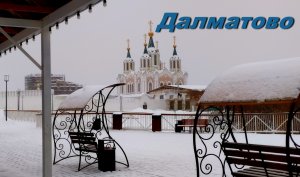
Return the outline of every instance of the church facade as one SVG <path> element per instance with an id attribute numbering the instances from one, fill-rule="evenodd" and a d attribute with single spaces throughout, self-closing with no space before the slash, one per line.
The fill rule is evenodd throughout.
<path id="1" fill-rule="evenodd" d="M 153 38 L 154 34 L 151 28 L 151 21 L 150 24 L 150 31 L 148 34 L 149 40 L 147 45 L 147 37 L 145 33 L 144 50 L 139 60 L 139 64 L 137 66 L 135 61 L 131 57 L 129 42 L 128 39 L 127 55 L 123 62 L 123 73 L 118 75 L 117 82 L 126 83 L 124 86 L 119 88 L 119 94 L 137 94 L 146 93 L 161 86 L 168 85 L 184 85 L 187 83 L 188 73 L 182 70 L 182 63 L 181 59 L 177 53 L 176 39 L 174 36 L 173 53 L 168 62 L 169 67 L 166 67 L 160 56 L 160 52 L 157 43 L 155 47 Z"/>

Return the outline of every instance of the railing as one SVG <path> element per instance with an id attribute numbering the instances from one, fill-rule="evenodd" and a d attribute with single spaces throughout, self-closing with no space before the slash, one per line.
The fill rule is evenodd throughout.
<path id="1" fill-rule="evenodd" d="M 162 114 L 162 130 L 169 131 L 174 131 L 176 122 L 179 120 L 186 119 L 193 119 L 195 118 L 195 114 Z"/>
<path id="2" fill-rule="evenodd" d="M 123 129 L 128 129 L 145 130 L 151 130 L 152 128 L 152 114 L 148 113 L 123 113 L 122 120 Z"/>
<path id="3" fill-rule="evenodd" d="M 248 114 L 244 114 L 245 119 L 246 129 L 249 132 L 271 133 L 285 133 L 286 131 L 287 122 L 288 118 L 288 113 L 278 113 L 260 114 L 246 113 Z M 236 114 L 234 118 L 233 130 L 237 132 L 239 132 L 243 131 L 243 120 L 241 114 Z M 292 132 L 299 132 L 300 130 L 300 113 L 297 113 L 294 118 L 292 124 Z"/>
<path id="4" fill-rule="evenodd" d="M 267 133 L 285 133 L 287 121 L 288 113 L 245 113 L 245 122 L 248 132 Z M 151 130 L 152 126 L 152 113 L 123 113 L 122 123 L 123 129 L 142 130 Z M 174 131 L 175 125 L 178 120 L 187 119 L 194 119 L 196 114 L 162 114 L 161 121 L 161 127 L 162 131 Z M 241 114 L 235 114 L 233 126 L 233 131 L 238 132 L 243 132 L 243 123 L 242 119 Z M 294 118 L 292 125 L 292 133 L 300 133 L 300 113 L 297 113 Z M 17 115 L 23 115 L 12 119 L 23 121 L 30 121 L 34 120 L 38 122 L 41 121 L 41 115 L 34 119 L 29 119 L 24 117 L 23 113 Z M 113 119 L 113 114 L 113 112 L 106 113 L 108 127 L 112 129 Z M 86 114 L 84 120 L 89 123 L 95 116 L 95 114 Z M 213 114 L 203 114 L 200 118 L 209 118 L 210 120 L 214 117 Z M 73 116 L 71 115 L 65 115 L 68 116 Z M 37 117 L 32 115 L 31 115 L 33 117 Z"/>

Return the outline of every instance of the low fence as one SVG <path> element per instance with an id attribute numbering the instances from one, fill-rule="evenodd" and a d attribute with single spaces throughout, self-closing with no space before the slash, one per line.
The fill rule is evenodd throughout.
<path id="1" fill-rule="evenodd" d="M 245 119 L 246 128 L 248 132 L 269 133 L 285 133 L 286 128 L 288 113 L 262 114 L 244 113 Z M 121 113 L 121 129 L 130 130 L 152 130 L 153 124 L 153 114 L 149 113 Z M 176 122 L 183 119 L 194 119 L 195 114 L 160 114 L 160 126 L 162 131 L 174 131 Z M 42 117 L 40 111 L 8 111 L 8 115 L 9 119 L 20 121 L 26 121 L 35 122 L 37 127 L 41 127 Z M 235 114 L 233 128 L 234 132 L 243 132 L 243 120 L 241 114 Z M 300 113 L 297 113 L 294 118 L 292 125 L 292 132 L 296 133 L 300 133 Z M 108 127 L 113 129 L 114 116 L 115 114 L 111 112 L 106 113 Z M 208 118 L 210 122 L 217 116 L 210 114 L 206 114 L 200 118 Z M 92 121 L 96 114 L 87 114 L 84 118 L 88 121 Z"/>
<path id="2" fill-rule="evenodd" d="M 263 114 L 256 114 L 246 113 L 248 114 L 244 114 L 245 120 L 246 129 L 248 132 L 269 133 L 285 133 L 287 124 L 288 117 L 288 113 L 279 113 L 273 114 L 275 113 Z M 236 114 L 234 118 L 233 130 L 237 132 L 239 132 L 243 131 L 243 122 L 242 115 L 240 114 Z M 300 131 L 300 113 L 296 113 L 294 117 L 292 124 L 292 132 L 296 133 Z"/>

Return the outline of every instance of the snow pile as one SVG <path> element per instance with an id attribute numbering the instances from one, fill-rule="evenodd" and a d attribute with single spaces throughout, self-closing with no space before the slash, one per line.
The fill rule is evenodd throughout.
<path id="1" fill-rule="evenodd" d="M 87 86 L 76 91 L 71 94 L 63 101 L 61 103 L 58 109 L 63 110 L 72 110 L 81 109 L 85 107 L 89 101 L 97 92 L 106 87 L 108 86 L 106 85 L 97 85 L 93 86 Z"/>
<path id="2" fill-rule="evenodd" d="M 222 75 L 218 77 L 207 87 L 205 92 L 200 99 L 201 103 L 209 102 L 213 103 L 220 102 L 245 102 L 252 101 L 261 102 L 275 100 L 286 100 L 295 99 L 298 97 L 300 90 L 300 57 L 298 58 L 286 59 L 262 62 L 253 63 L 240 65 L 232 68 L 227 71 Z"/>

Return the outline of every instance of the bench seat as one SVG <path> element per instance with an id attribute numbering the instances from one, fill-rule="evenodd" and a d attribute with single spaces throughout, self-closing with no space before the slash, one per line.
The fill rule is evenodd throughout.
<path id="1" fill-rule="evenodd" d="M 244 165 L 245 167 L 241 170 L 231 172 L 234 177 L 262 177 L 266 176 L 271 177 L 288 177 L 295 176 L 300 177 L 300 149 L 293 148 L 289 148 L 290 158 L 287 158 L 287 148 L 285 147 L 252 144 L 238 143 L 227 142 L 223 142 L 222 147 L 224 153 L 227 161 L 229 165 Z M 289 165 L 289 160 L 292 165 Z"/>

